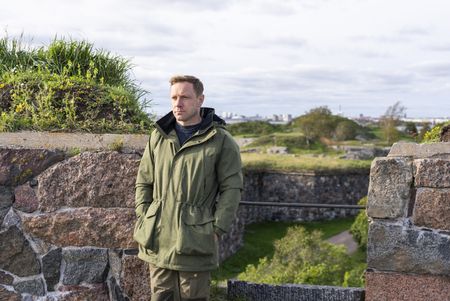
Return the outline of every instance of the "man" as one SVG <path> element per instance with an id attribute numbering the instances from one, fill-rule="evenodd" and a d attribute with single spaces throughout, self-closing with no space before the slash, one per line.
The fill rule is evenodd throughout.
<path id="1" fill-rule="evenodd" d="M 224 121 L 214 114 L 214 109 L 201 107 L 204 101 L 203 86 L 200 80 L 192 76 L 173 76 L 170 81 L 171 86 L 170 93 L 172 104 L 172 111 L 157 121 L 141 160 L 136 181 L 136 212 L 138 219 L 135 227 L 134 238 L 139 244 L 139 258 L 150 263 L 152 300 L 208 300 L 210 288 L 210 271 L 218 267 L 218 237 L 228 231 L 235 215 L 243 186 L 239 148 L 231 136 L 224 127 Z"/>

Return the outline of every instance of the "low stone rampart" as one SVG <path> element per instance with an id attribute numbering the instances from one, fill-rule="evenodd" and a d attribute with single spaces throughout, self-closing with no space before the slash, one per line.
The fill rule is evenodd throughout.
<path id="1" fill-rule="evenodd" d="M 137 245 L 132 239 L 132 231 L 135 220 L 134 209 L 134 183 L 139 163 L 147 138 L 142 135 L 133 138 L 123 135 L 102 135 L 29 133 L 15 135 L 8 133 L 0 136 L 0 300 L 17 300 L 40 297 L 44 300 L 128 300 L 144 300 L 150 295 L 147 265 L 137 258 Z M 364 185 L 364 175 L 344 175 L 286 174 L 246 172 L 243 200 L 286 202 L 303 202 L 354 203 L 365 194 L 364 187 L 353 192 L 358 184 Z M 220 255 L 222 259 L 234 254 L 242 244 L 245 225 L 251 222 L 270 220 L 309 220 L 321 218 L 331 218 L 352 213 L 304 209 L 254 208 L 240 208 L 237 219 L 230 232 L 222 237 L 220 243 Z"/>
<path id="2" fill-rule="evenodd" d="M 419 145 L 408 143 L 395 144 L 388 157 L 375 159 L 371 168 L 368 198 L 368 214 L 370 218 L 368 250 L 368 271 L 366 275 L 366 300 L 406 300 L 410 301 L 421 300 L 450 300 L 450 142 Z"/>

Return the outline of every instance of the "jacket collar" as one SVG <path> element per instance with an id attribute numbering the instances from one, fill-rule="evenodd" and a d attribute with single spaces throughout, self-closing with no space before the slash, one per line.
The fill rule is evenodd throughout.
<path id="1" fill-rule="evenodd" d="M 215 110 L 213 108 L 205 107 L 200 108 L 200 113 L 202 120 L 199 131 L 202 132 L 209 128 L 213 123 L 224 126 L 226 124 L 224 120 L 219 117 L 215 114 Z M 155 126 L 159 131 L 167 136 L 174 129 L 176 121 L 175 117 L 171 111 L 163 117 L 156 122 Z"/>

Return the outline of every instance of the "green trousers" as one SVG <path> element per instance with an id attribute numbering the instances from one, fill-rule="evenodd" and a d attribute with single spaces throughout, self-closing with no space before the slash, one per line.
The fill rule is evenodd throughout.
<path id="1" fill-rule="evenodd" d="M 190 272 L 176 271 L 157 267 L 150 264 L 151 294 L 151 301 L 209 301 L 211 274 L 209 271 L 205 272 Z"/>

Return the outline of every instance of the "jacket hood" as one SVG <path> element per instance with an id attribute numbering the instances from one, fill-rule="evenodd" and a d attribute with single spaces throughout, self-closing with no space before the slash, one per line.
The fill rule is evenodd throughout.
<path id="1" fill-rule="evenodd" d="M 201 131 L 206 129 L 212 125 L 213 123 L 220 126 L 225 126 L 226 122 L 221 118 L 215 114 L 215 109 L 207 107 L 202 107 L 200 110 L 200 115 L 202 118 L 201 125 L 199 130 Z M 175 117 L 171 111 L 163 117 L 158 120 L 155 125 L 160 131 L 167 135 L 174 129 L 176 121 Z"/>

